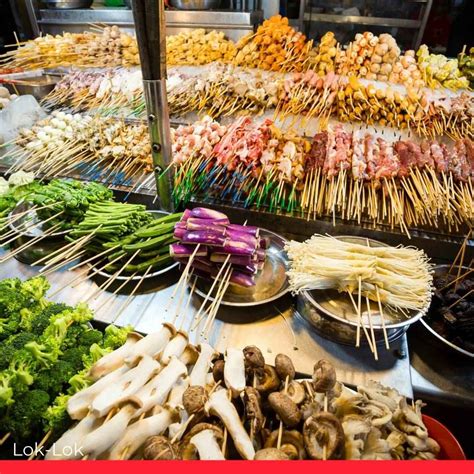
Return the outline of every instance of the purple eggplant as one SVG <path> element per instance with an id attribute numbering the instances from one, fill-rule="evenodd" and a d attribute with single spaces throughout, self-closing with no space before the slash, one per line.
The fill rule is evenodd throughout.
<path id="1" fill-rule="evenodd" d="M 204 218 L 190 217 L 186 222 L 188 225 L 191 224 L 215 225 L 227 227 L 230 223 L 228 218 L 227 217 L 222 219 L 216 218 L 211 219 L 211 218 L 208 219 Z"/>
<path id="2" fill-rule="evenodd" d="M 239 231 L 227 230 L 227 236 L 233 241 L 244 242 L 256 249 L 259 242 L 258 241 L 255 237 L 250 234 Z"/>
<path id="3" fill-rule="evenodd" d="M 190 218 L 186 224 L 187 230 L 192 231 L 209 231 L 223 236 L 224 237 L 226 233 L 226 228 L 220 225 L 216 225 L 213 221 L 208 221 L 211 223 L 207 223 L 207 220 L 199 219 L 194 219 Z M 200 220 L 202 222 L 196 222 Z"/>
<path id="4" fill-rule="evenodd" d="M 270 244 L 270 239 L 268 238 L 260 238 L 259 245 L 260 248 L 263 249 L 268 249 Z"/>
<path id="5" fill-rule="evenodd" d="M 265 261 L 266 255 L 266 253 L 264 249 L 259 248 L 256 252 L 257 259 L 260 263 L 260 261 Z"/>
<path id="6" fill-rule="evenodd" d="M 195 258 L 191 264 L 191 267 L 205 273 L 210 276 L 217 274 L 217 272 L 216 268 L 208 265 L 199 261 Z"/>
<path id="7" fill-rule="evenodd" d="M 191 216 L 192 215 L 192 211 L 189 209 L 185 209 L 181 218 L 181 222 L 185 223 Z"/>
<path id="8" fill-rule="evenodd" d="M 188 244 L 202 244 L 212 246 L 217 246 L 221 247 L 227 242 L 225 237 L 214 232 L 208 231 L 186 231 L 181 239 L 181 243 Z"/>
<path id="9" fill-rule="evenodd" d="M 231 282 L 240 286 L 247 287 L 251 287 L 255 285 L 255 281 L 253 277 L 253 276 L 237 271 L 233 271 L 230 280 Z"/>
<path id="10" fill-rule="evenodd" d="M 175 239 L 181 240 L 187 232 L 185 228 L 183 228 L 175 226 L 173 235 Z"/>
<path id="11" fill-rule="evenodd" d="M 250 245 L 245 242 L 236 241 L 232 240 L 227 240 L 223 246 L 219 250 L 220 253 L 225 253 L 229 254 L 236 255 L 252 256 L 256 249 L 251 245 Z"/>
<path id="12" fill-rule="evenodd" d="M 239 265 L 232 265 L 232 268 L 236 270 L 237 271 L 252 275 L 255 275 L 257 272 L 257 266 L 253 264 L 249 265 L 243 265 L 245 266 Z"/>
<path id="13" fill-rule="evenodd" d="M 191 213 L 192 217 L 201 218 L 199 219 L 223 220 L 228 219 L 226 215 L 218 211 L 200 207 L 192 209 Z"/>
<path id="14" fill-rule="evenodd" d="M 176 243 L 170 245 L 170 255 L 178 259 L 187 258 L 192 256 L 197 246 L 192 245 L 188 245 Z M 194 256 L 199 257 L 207 257 L 208 249 L 204 246 L 200 246 L 200 247 Z"/>
<path id="15" fill-rule="evenodd" d="M 231 255 L 228 261 L 232 264 L 245 266 L 253 264 L 253 258 L 249 256 Z M 217 263 L 221 263 L 225 262 L 229 254 L 225 254 L 216 252 L 212 252 L 210 256 L 211 261 Z"/>
<path id="16" fill-rule="evenodd" d="M 260 230 L 258 227 L 254 226 L 250 226 L 234 224 L 229 224 L 227 228 L 232 231 L 243 232 L 251 235 L 257 238 L 259 237 Z"/>

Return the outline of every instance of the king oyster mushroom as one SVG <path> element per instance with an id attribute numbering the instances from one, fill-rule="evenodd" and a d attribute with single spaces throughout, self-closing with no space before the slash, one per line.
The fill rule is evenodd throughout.
<path id="1" fill-rule="evenodd" d="M 324 460 L 324 446 L 326 459 L 339 459 L 343 457 L 344 449 L 344 432 L 341 424 L 338 418 L 334 415 L 328 412 L 322 412 L 312 416 L 305 421 L 303 430 L 303 434 L 305 446 L 308 456 L 312 459 Z"/>
<path id="2" fill-rule="evenodd" d="M 218 389 L 210 396 L 206 406 L 206 411 L 219 417 L 226 427 L 234 442 L 236 449 L 243 458 L 249 460 L 253 459 L 255 452 L 253 444 L 242 423 L 239 414 L 234 406 L 227 396 L 227 391 L 222 389 Z"/>
<path id="3" fill-rule="evenodd" d="M 274 392 L 269 394 L 268 401 L 272 409 L 273 409 L 285 426 L 290 427 L 290 428 L 296 426 L 300 421 L 302 415 L 298 407 L 288 396 L 283 393 L 279 392 Z"/>
<path id="4" fill-rule="evenodd" d="M 284 382 L 285 382 L 287 378 L 289 383 L 294 379 L 295 375 L 295 369 L 292 361 L 289 357 L 284 354 L 278 354 L 275 358 L 275 369 L 279 378 Z"/>
<path id="5" fill-rule="evenodd" d="M 307 459 L 303 436 L 298 430 L 282 430 L 280 449 L 290 460 L 300 460 Z M 267 438 L 264 444 L 264 448 L 276 448 L 279 436 L 279 430 L 274 430 Z"/>
<path id="6" fill-rule="evenodd" d="M 143 449 L 143 459 L 148 460 L 175 460 L 179 459 L 178 451 L 178 447 L 172 444 L 168 437 L 161 435 L 149 437 L 145 442 Z"/>
<path id="7" fill-rule="evenodd" d="M 276 448 L 265 448 L 258 451 L 257 451 L 254 457 L 254 460 L 260 460 L 264 461 L 275 460 L 288 460 L 290 459 L 285 453 L 280 450 Z"/>
<path id="8" fill-rule="evenodd" d="M 245 361 L 245 369 L 251 383 L 252 385 L 253 376 L 256 375 L 260 377 L 264 376 L 264 371 L 265 361 L 262 352 L 255 346 L 246 346 L 243 350 L 244 357 Z"/>
<path id="9" fill-rule="evenodd" d="M 225 460 L 221 447 L 223 440 L 223 431 L 218 427 L 209 423 L 199 423 L 191 429 L 182 441 L 180 450 L 182 459 L 187 460 L 191 459 L 210 460 Z"/>
<path id="10" fill-rule="evenodd" d="M 313 387 L 316 392 L 325 393 L 329 391 L 333 388 L 337 381 L 336 377 L 336 373 L 333 366 L 325 360 L 320 360 L 314 366 L 312 379 L 313 381 Z"/>
<path id="11" fill-rule="evenodd" d="M 241 350 L 230 348 L 226 352 L 226 356 L 224 368 L 224 380 L 226 387 L 231 390 L 233 398 L 237 398 L 244 389 L 246 385 L 245 367 L 244 362 L 244 357 Z"/>
<path id="12" fill-rule="evenodd" d="M 187 344 L 184 351 L 179 358 L 186 366 L 190 366 L 195 364 L 198 358 L 199 354 L 199 352 L 195 346 L 191 344 Z"/>
<path id="13" fill-rule="evenodd" d="M 201 343 L 199 347 L 200 351 L 199 356 L 190 374 L 190 385 L 198 385 L 205 386 L 206 384 L 207 374 L 212 364 L 213 359 L 218 355 L 213 347 L 206 343 Z"/>
<path id="14" fill-rule="evenodd" d="M 259 392 L 255 388 L 251 387 L 246 387 L 241 396 L 243 400 L 244 404 L 245 414 L 246 420 L 249 421 L 251 426 L 253 427 L 254 433 L 258 433 L 262 429 L 264 417 L 261 408 L 261 398 Z"/>
<path id="15" fill-rule="evenodd" d="M 186 349 L 188 342 L 188 336 L 183 330 L 178 330 L 176 334 L 168 343 L 163 350 L 163 353 L 161 357 L 161 364 L 168 364 L 173 356 L 179 358 L 183 354 Z"/>

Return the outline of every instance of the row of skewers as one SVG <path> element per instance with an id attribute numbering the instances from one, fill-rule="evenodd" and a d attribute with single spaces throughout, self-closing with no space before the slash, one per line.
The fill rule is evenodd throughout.
<path id="1" fill-rule="evenodd" d="M 393 89 L 374 82 L 360 81 L 353 76 L 340 76 L 330 72 L 322 77 L 312 71 L 284 75 L 214 63 L 198 74 L 172 71 L 168 78 L 167 85 L 168 100 L 170 112 L 173 116 L 182 117 L 191 112 L 204 113 L 215 118 L 243 114 L 261 114 L 266 111 L 275 109 L 275 116 L 284 124 L 290 121 L 292 125 L 298 124 L 305 128 L 311 124 L 311 119 L 317 119 L 325 124 L 330 117 L 336 117 L 340 120 L 412 130 L 419 136 L 432 137 L 446 134 L 452 137 L 461 138 L 474 136 L 474 96 L 466 92 L 457 95 L 400 87 Z M 119 69 L 99 71 L 76 71 L 65 76 L 44 100 L 44 104 L 51 107 L 61 106 L 79 110 L 97 111 L 104 115 L 111 114 L 141 115 L 144 111 L 143 93 L 140 72 Z"/>
<path id="2" fill-rule="evenodd" d="M 394 38 L 389 34 L 374 35 L 370 32 L 359 33 L 344 49 L 337 41 L 333 33 L 329 32 L 321 38 L 319 45 L 314 48 L 312 40 L 308 41 L 304 34 L 293 29 L 289 24 L 288 18 L 277 15 L 265 21 L 256 30 L 240 39 L 236 44 L 225 38 L 223 33 L 214 31 L 207 32 L 203 29 L 196 29 L 188 33 L 167 36 L 167 59 L 169 65 L 200 65 L 218 61 L 246 67 L 278 72 L 300 72 L 311 70 L 324 76 L 329 71 L 344 75 L 353 74 L 362 78 L 402 84 L 419 88 L 424 86 L 450 88 L 454 90 L 469 88 L 469 81 L 460 71 L 457 59 L 448 59 L 441 55 L 432 55 L 423 44 L 417 52 L 410 50 L 402 54 Z M 117 26 L 107 27 L 92 25 L 92 31 L 79 34 L 47 35 L 25 43 L 16 43 L 17 49 L 10 51 L 3 56 L 5 67 L 30 69 L 66 67 L 72 66 L 83 67 L 123 66 L 127 67 L 139 65 L 138 46 L 135 38 L 120 31 Z"/>
<path id="3" fill-rule="evenodd" d="M 307 212 L 309 216 L 338 216 L 359 221 L 368 218 L 376 222 L 387 222 L 408 232 L 408 226 L 436 226 L 442 222 L 454 229 L 473 220 L 473 143 L 470 139 L 459 140 L 448 146 L 442 142 L 402 140 L 394 142 L 360 131 L 348 132 L 340 124 L 316 135 L 312 142 L 289 132 L 284 133 L 267 120 L 262 123 L 253 122 L 248 118 L 241 118 L 227 129 L 217 144 L 210 141 L 219 124 L 208 119 L 190 126 L 181 126 L 174 133 L 173 153 L 176 164 L 176 183 L 174 192 L 177 199 L 185 201 L 193 194 L 203 192 L 224 200 L 240 201 L 243 205 L 285 210 L 292 212 L 298 209 Z M 208 151 L 212 146 L 214 152 L 209 156 Z"/>
<path id="4" fill-rule="evenodd" d="M 214 460 L 237 459 L 251 460 L 328 459 L 435 459 L 440 449 L 436 441 L 430 437 L 421 417 L 422 402 L 411 405 L 395 390 L 372 382 L 354 392 L 338 382 L 335 368 L 325 360 L 316 362 L 311 379 L 297 380 L 292 360 L 284 354 L 277 354 L 272 365 L 267 363 L 262 352 L 256 346 L 248 346 L 241 350 L 229 347 L 222 356 L 210 344 L 203 342 L 197 348 L 190 344 L 187 333 L 176 329 L 173 325 L 164 324 L 160 330 L 142 337 L 132 333 L 122 347 L 98 360 L 88 372 L 93 384 L 69 398 L 66 410 L 76 423 L 58 439 L 46 455 L 46 459 L 95 459 Z M 66 449 L 72 446 L 81 446 L 77 450 Z"/>

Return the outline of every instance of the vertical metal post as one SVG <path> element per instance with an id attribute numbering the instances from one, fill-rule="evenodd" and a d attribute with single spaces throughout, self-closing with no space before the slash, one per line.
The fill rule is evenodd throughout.
<path id="1" fill-rule="evenodd" d="M 144 94 L 146 104 L 157 193 L 161 209 L 169 211 L 174 211 L 174 202 L 172 197 L 173 181 L 172 170 L 168 168 L 171 162 L 171 144 L 169 114 L 166 91 L 166 38 L 164 6 L 163 0 L 133 0 L 132 4 L 143 78 Z M 163 174 L 164 169 L 168 171 Z"/>

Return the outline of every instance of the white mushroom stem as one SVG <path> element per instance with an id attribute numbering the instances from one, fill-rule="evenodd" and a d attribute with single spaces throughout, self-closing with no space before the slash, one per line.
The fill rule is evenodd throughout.
<path id="1" fill-rule="evenodd" d="M 149 334 L 136 343 L 132 348 L 125 360 L 126 365 L 132 365 L 136 363 L 137 359 L 138 359 L 145 354 L 156 359 L 174 334 L 174 329 L 171 325 L 165 324 L 159 331 Z"/>
<path id="2" fill-rule="evenodd" d="M 200 346 L 200 353 L 198 358 L 194 366 L 190 375 L 190 385 L 198 385 L 205 386 L 206 382 L 206 376 L 211 366 L 213 359 L 217 355 L 215 349 L 207 343 L 201 343 Z"/>
<path id="3" fill-rule="evenodd" d="M 198 356 L 198 351 L 195 346 L 191 344 L 187 344 L 187 345 L 184 351 L 180 357 L 179 357 L 182 362 L 187 366 L 195 364 L 197 360 Z"/>
<path id="4" fill-rule="evenodd" d="M 200 460 L 225 460 L 225 458 L 218 443 L 213 430 L 209 429 L 208 430 L 204 430 L 195 435 L 191 438 L 190 443 L 194 445 L 198 451 Z"/>
<path id="5" fill-rule="evenodd" d="M 148 437 L 153 436 L 161 435 L 174 420 L 175 413 L 170 410 L 162 410 L 161 412 L 150 417 L 139 420 L 128 427 L 122 437 L 113 447 L 110 452 L 109 458 L 114 460 L 131 458 L 142 445 Z"/>
<path id="6" fill-rule="evenodd" d="M 224 369 L 224 379 L 226 387 L 231 389 L 233 398 L 240 396 L 240 393 L 245 389 L 246 383 L 245 373 L 244 356 L 241 350 L 233 348 L 227 348 Z"/>
<path id="7" fill-rule="evenodd" d="M 67 410 L 70 417 L 75 420 L 81 419 L 85 417 L 89 411 L 90 406 L 94 398 L 104 389 L 115 383 L 119 378 L 129 370 L 129 366 L 123 365 L 102 378 L 89 387 L 74 394 L 67 402 Z"/>
<path id="8" fill-rule="evenodd" d="M 96 381 L 124 364 L 125 358 L 129 356 L 133 346 L 143 337 L 138 334 L 131 332 L 128 336 L 124 345 L 112 352 L 104 356 L 95 363 L 91 368 L 88 375 L 92 380 Z"/>
<path id="9" fill-rule="evenodd" d="M 188 338 L 186 334 L 180 331 L 170 341 L 166 346 L 163 351 L 161 358 L 161 363 L 168 364 L 173 356 L 178 357 L 178 358 L 182 355 L 186 348 L 188 342 Z"/>
<path id="10" fill-rule="evenodd" d="M 160 368 L 160 364 L 147 355 L 143 357 L 137 366 L 129 370 L 113 383 L 104 389 L 92 402 L 91 408 L 93 412 L 97 417 L 101 417 L 107 414 L 111 408 L 126 400 L 137 392 Z"/>
<path id="11" fill-rule="evenodd" d="M 90 414 L 85 417 L 77 424 L 72 428 L 65 432 L 53 445 L 47 452 L 45 458 L 47 460 L 53 460 L 80 459 L 83 455 L 81 448 L 84 437 L 95 429 L 100 423 L 94 415 Z"/>
<path id="12" fill-rule="evenodd" d="M 206 405 L 206 411 L 219 417 L 224 424 L 233 440 L 236 448 L 239 453 L 244 459 L 251 460 L 254 458 L 255 452 L 253 444 L 244 427 L 241 421 L 238 413 L 234 405 L 228 400 L 226 390 L 216 390 L 210 397 Z"/>
<path id="13" fill-rule="evenodd" d="M 168 407 L 172 409 L 177 408 L 183 408 L 182 399 L 183 395 L 185 391 L 190 385 L 190 381 L 189 377 L 185 377 L 187 378 L 179 379 L 170 392 L 168 399 L 166 403 L 166 407 Z"/>
<path id="14" fill-rule="evenodd" d="M 187 374 L 187 370 L 185 365 L 180 360 L 173 356 L 170 362 L 165 368 L 138 391 L 133 397 L 133 399 L 139 401 L 141 407 L 136 414 L 137 417 L 146 412 L 153 407 L 157 405 L 163 405 L 167 398 L 172 388 L 180 378 Z"/>
<path id="15" fill-rule="evenodd" d="M 122 408 L 113 416 L 99 427 L 90 433 L 83 439 L 81 449 L 84 455 L 89 455 L 89 457 L 95 457 L 107 450 L 117 442 L 122 436 L 136 411 L 136 406 L 129 404 Z"/>

